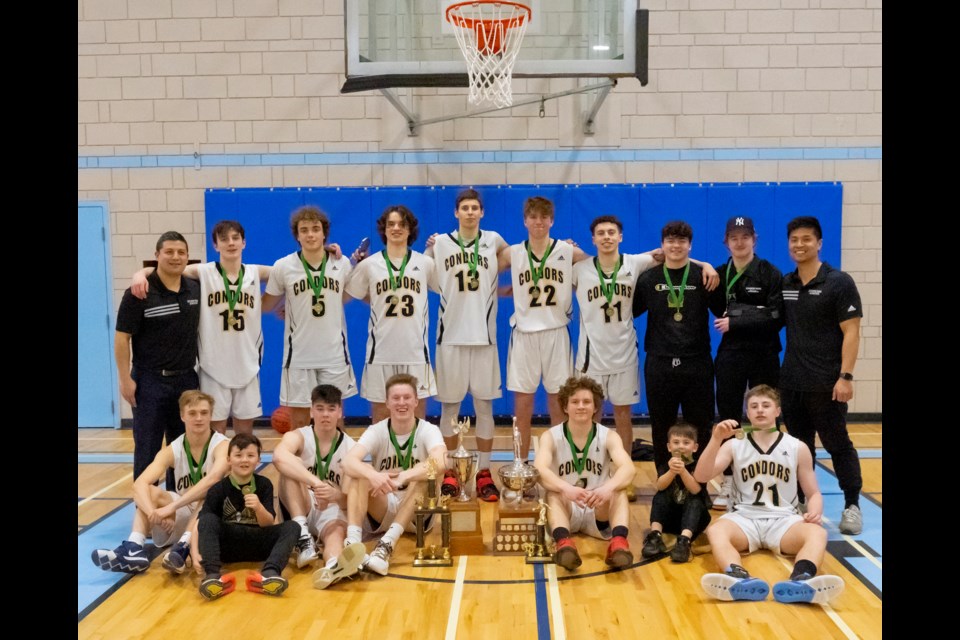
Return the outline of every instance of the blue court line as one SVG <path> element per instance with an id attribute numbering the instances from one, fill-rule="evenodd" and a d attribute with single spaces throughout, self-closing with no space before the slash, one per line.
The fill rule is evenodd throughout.
<path id="1" fill-rule="evenodd" d="M 684 149 L 632 149 L 582 151 L 552 150 L 534 151 L 524 150 L 508 151 L 402 152 L 267 153 L 259 154 L 200 154 L 200 167 L 247 166 L 344 166 L 361 165 L 501 163 L 521 162 L 526 163 L 608 163 L 612 160 L 630 162 L 764 160 L 803 160 L 818 159 L 827 160 L 882 159 L 882 147 L 802 147 L 798 148 L 723 148 L 690 150 Z M 194 167 L 196 160 L 192 154 L 177 155 L 142 155 L 78 156 L 78 169 L 162 167 Z"/>
<path id="2" fill-rule="evenodd" d="M 90 557 L 93 550 L 99 548 L 113 549 L 129 534 L 134 515 L 135 506 L 132 500 L 129 504 L 113 512 L 92 525 L 88 526 L 78 534 L 78 573 L 77 578 L 78 622 L 82 619 L 127 581 L 134 577 L 130 574 L 105 571 L 94 565 Z"/>
<path id="3" fill-rule="evenodd" d="M 549 609 L 547 599 L 546 584 L 543 564 L 534 564 L 534 580 L 535 598 L 537 622 L 537 636 L 538 640 L 550 640 L 551 636 Z"/>
<path id="4" fill-rule="evenodd" d="M 862 459 L 882 459 L 882 449 L 857 449 L 858 456 Z M 816 454 L 816 460 L 827 460 L 832 459 L 830 455 L 824 448 L 818 448 Z"/>
<path id="5" fill-rule="evenodd" d="M 845 500 L 835 475 L 818 463 L 816 467 L 817 480 L 823 497 L 825 516 L 831 521 L 825 524 L 828 534 L 828 544 L 834 548 L 838 548 L 838 543 L 846 543 L 845 536 L 839 532 L 838 527 Z M 863 529 L 861 534 L 850 537 L 875 554 L 875 558 L 882 563 L 882 508 L 870 499 L 859 501 L 863 520 Z M 836 558 L 862 580 L 867 587 L 882 599 L 882 570 L 857 552 L 856 555 L 841 555 L 833 554 Z"/>

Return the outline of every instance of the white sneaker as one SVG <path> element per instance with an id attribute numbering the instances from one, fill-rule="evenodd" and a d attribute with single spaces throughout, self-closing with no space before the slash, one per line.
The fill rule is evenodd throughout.
<path id="1" fill-rule="evenodd" d="M 364 564 L 365 569 L 384 576 L 388 574 L 390 558 L 393 552 L 393 546 L 388 542 L 381 539 L 374 550 Z"/>
<path id="2" fill-rule="evenodd" d="M 297 564 L 298 568 L 302 568 L 308 565 L 318 558 L 318 553 L 312 535 L 308 535 L 300 538 L 295 545 L 298 552 L 297 559 Z"/>
<path id="3" fill-rule="evenodd" d="M 724 475 L 724 477 L 719 494 L 713 498 L 712 509 L 730 512 L 732 510 L 733 476 Z"/>
<path id="4" fill-rule="evenodd" d="M 857 535 L 862 533 L 863 525 L 862 513 L 859 507 L 855 505 L 851 505 L 850 507 L 843 510 L 839 526 L 840 533 L 851 535 Z"/>
<path id="5" fill-rule="evenodd" d="M 357 574 L 362 563 L 367 556 L 365 547 L 361 542 L 347 544 L 338 556 L 335 564 L 331 567 L 324 567 L 313 573 L 313 583 L 315 588 L 323 589 L 340 580 Z"/>

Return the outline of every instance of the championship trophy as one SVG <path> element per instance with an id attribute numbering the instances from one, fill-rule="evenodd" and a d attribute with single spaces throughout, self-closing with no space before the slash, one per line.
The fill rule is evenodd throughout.
<path id="1" fill-rule="evenodd" d="M 481 555 L 485 552 L 480 521 L 480 510 L 476 499 L 471 499 L 467 489 L 468 483 L 472 481 L 477 468 L 478 454 L 467 451 L 462 442 L 471 426 L 469 418 L 459 422 L 451 418 L 453 430 L 458 439 L 458 446 L 456 450 L 446 453 L 450 462 L 449 466 L 454 472 L 460 487 L 460 493 L 447 505 L 451 518 L 451 552 L 455 555 Z"/>
<path id="2" fill-rule="evenodd" d="M 493 544 L 493 553 L 503 555 L 526 555 L 525 544 L 537 544 L 537 522 L 540 518 L 540 509 L 536 502 L 525 501 L 525 493 L 535 488 L 539 479 L 539 474 L 535 467 L 524 464 L 520 454 L 521 443 L 519 430 L 516 425 L 516 417 L 513 423 L 514 452 L 515 456 L 514 463 L 498 468 L 498 474 L 505 489 L 502 496 Z"/>
<path id="3" fill-rule="evenodd" d="M 533 564 L 552 563 L 554 560 L 551 552 L 549 551 L 546 539 L 547 515 L 549 507 L 544 499 L 540 499 L 539 504 L 540 505 L 538 518 L 536 524 L 535 541 L 523 544 L 526 555 L 526 563 Z"/>
<path id="4" fill-rule="evenodd" d="M 437 496 L 437 462 L 430 457 L 427 462 L 426 496 L 421 495 L 416 498 L 415 520 L 416 528 L 416 555 L 412 566 L 452 566 L 452 558 L 450 552 L 451 514 L 447 508 L 449 496 Z M 438 515 L 441 520 L 441 545 L 432 544 L 428 548 L 425 544 L 426 530 L 426 518 L 431 515 Z"/>

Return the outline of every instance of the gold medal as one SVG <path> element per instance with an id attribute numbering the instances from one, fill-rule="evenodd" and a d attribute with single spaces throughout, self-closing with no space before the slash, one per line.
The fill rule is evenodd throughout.
<path id="1" fill-rule="evenodd" d="M 313 311 L 317 314 L 321 315 L 324 309 L 323 305 L 319 302 L 312 306 Z"/>
<path id="2" fill-rule="evenodd" d="M 392 305 L 396 305 L 399 304 L 399 297 L 396 295 L 389 295 L 387 299 L 388 303 Z"/>
<path id="3" fill-rule="evenodd" d="M 530 295 L 535 298 L 539 297 L 541 293 L 540 287 L 536 286 L 535 286 L 530 289 Z"/>
<path id="4" fill-rule="evenodd" d="M 255 488 L 249 484 L 242 486 L 242 494 L 245 495 L 255 493 Z"/>
<path id="5" fill-rule="evenodd" d="M 610 318 L 614 317 L 615 311 L 613 308 L 608 306 L 605 310 L 605 315 Z"/>
<path id="6" fill-rule="evenodd" d="M 472 289 L 476 289 L 479 285 L 479 281 L 478 277 L 475 276 L 470 278 L 469 283 L 469 287 Z"/>
<path id="7" fill-rule="evenodd" d="M 231 327 L 235 327 L 238 323 L 238 321 L 236 317 L 231 315 L 228 319 L 228 325 Z"/>
<path id="8" fill-rule="evenodd" d="M 735 435 L 736 439 L 740 440 L 744 439 L 746 435 L 744 431 L 742 429 L 738 429 L 736 430 L 735 431 Z"/>
<path id="9" fill-rule="evenodd" d="M 683 317 L 682 312 L 678 311 L 674 314 L 673 319 L 678 322 L 682 321 Z"/>

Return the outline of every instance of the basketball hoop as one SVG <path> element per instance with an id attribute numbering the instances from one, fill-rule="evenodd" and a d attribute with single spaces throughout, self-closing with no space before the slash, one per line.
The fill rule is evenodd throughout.
<path id="1" fill-rule="evenodd" d="M 458 43 L 467 63 L 469 82 L 469 102 L 474 105 L 484 102 L 491 102 L 498 107 L 512 106 L 512 73 L 525 31 L 532 15 L 531 9 L 523 4 L 498 0 L 473 0 L 452 5 L 445 11 L 445 19 L 453 25 Z"/>

